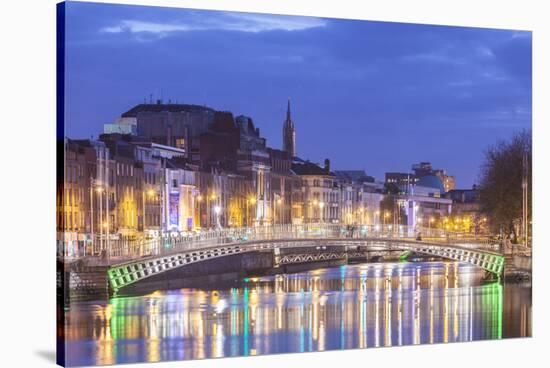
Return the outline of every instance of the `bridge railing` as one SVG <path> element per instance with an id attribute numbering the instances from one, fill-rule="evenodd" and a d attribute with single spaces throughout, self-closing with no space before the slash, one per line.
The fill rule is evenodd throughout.
<path id="1" fill-rule="evenodd" d="M 488 237 L 474 236 L 470 234 L 448 232 L 441 229 L 437 229 L 387 225 L 356 225 L 350 226 L 338 224 L 279 224 L 281 225 L 240 228 L 231 228 L 217 229 L 187 234 L 180 234 L 168 235 L 151 239 L 144 239 L 132 242 L 124 242 L 112 241 L 109 245 L 110 256 L 115 259 L 125 260 L 151 256 L 164 255 L 190 250 L 199 249 L 226 244 L 265 240 L 296 239 L 308 239 L 321 238 L 325 239 L 360 238 L 368 239 L 377 238 L 420 240 L 439 243 L 454 244 L 478 249 L 497 250 L 495 244 Z"/>

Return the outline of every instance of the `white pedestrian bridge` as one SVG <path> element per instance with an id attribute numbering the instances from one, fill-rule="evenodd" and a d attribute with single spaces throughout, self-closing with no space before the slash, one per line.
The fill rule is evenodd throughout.
<path id="1" fill-rule="evenodd" d="M 504 270 L 505 257 L 498 252 L 500 246 L 491 242 L 486 238 L 454 233 L 447 233 L 440 230 L 385 226 L 373 226 L 363 225 L 349 226 L 333 224 L 307 224 L 303 225 L 282 225 L 247 228 L 230 228 L 184 235 L 167 236 L 135 243 L 113 243 L 109 250 L 111 261 L 107 272 L 110 286 L 115 293 L 122 288 L 153 276 L 195 263 L 242 253 L 257 252 L 273 252 L 274 266 L 292 262 L 312 262 L 346 258 L 350 255 L 372 250 L 381 251 L 406 251 L 458 261 L 471 263 L 500 278 Z M 290 255 L 282 253 L 289 249 L 308 249 L 307 253 Z M 338 247 L 339 251 L 335 252 L 334 247 Z"/>

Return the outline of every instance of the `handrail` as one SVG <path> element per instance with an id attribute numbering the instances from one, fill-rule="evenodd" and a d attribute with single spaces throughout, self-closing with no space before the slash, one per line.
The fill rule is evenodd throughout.
<path id="1" fill-rule="evenodd" d="M 268 226 L 217 229 L 189 234 L 170 235 L 151 239 L 140 239 L 136 241 L 122 241 L 110 240 L 110 257 L 115 258 L 121 261 L 153 256 L 171 254 L 175 252 L 206 248 L 235 242 L 244 243 L 252 241 L 290 239 L 343 239 L 347 238 L 360 239 L 419 239 L 418 235 L 425 242 L 430 242 L 459 245 L 478 249 L 483 248 L 494 249 L 496 243 L 486 236 L 474 236 L 470 234 L 446 232 L 445 230 L 402 226 L 396 228 L 391 225 L 361 225 L 349 226 L 338 224 L 323 224 L 318 223 L 297 225 L 287 224 Z"/>

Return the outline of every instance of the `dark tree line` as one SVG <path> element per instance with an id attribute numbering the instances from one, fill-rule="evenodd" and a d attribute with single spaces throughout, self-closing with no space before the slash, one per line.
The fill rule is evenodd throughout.
<path id="1" fill-rule="evenodd" d="M 521 224 L 523 210 L 523 193 L 522 188 L 524 169 L 524 156 L 526 156 L 529 194 L 528 198 L 529 220 L 531 216 L 531 199 L 532 177 L 531 172 L 532 144 L 531 131 L 522 131 L 506 141 L 501 141 L 488 149 L 485 154 L 485 161 L 481 168 L 480 185 L 480 199 L 481 211 L 487 215 L 491 229 L 495 233 L 502 233 L 511 238 L 513 242 L 517 242 L 518 234 L 517 230 Z"/>

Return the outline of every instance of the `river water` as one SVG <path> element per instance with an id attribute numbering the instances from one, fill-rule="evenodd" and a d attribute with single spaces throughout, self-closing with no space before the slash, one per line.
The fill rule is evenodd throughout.
<path id="1" fill-rule="evenodd" d="M 183 289 L 159 291 L 144 296 L 118 297 L 103 301 L 72 304 L 66 316 L 67 365 L 97 365 L 281 353 L 449 342 L 458 342 L 531 336 L 531 288 L 527 285 L 494 283 L 483 283 L 481 269 L 465 263 L 445 262 L 389 263 L 348 265 L 289 274 L 242 279 L 222 289 Z"/>

